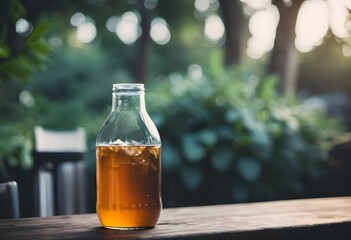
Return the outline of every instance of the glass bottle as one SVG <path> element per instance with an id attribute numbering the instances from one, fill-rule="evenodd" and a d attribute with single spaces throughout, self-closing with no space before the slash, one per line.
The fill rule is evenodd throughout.
<path id="1" fill-rule="evenodd" d="M 150 228 L 155 226 L 159 218 L 162 207 L 160 188 L 161 166 L 161 142 L 159 134 L 154 124 L 148 114 L 145 107 L 144 84 L 127 84 L 113 84 L 112 95 L 112 110 L 98 133 L 96 143 L 96 157 L 97 197 L 96 210 L 100 221 L 103 226 L 107 228 L 128 230 Z"/>

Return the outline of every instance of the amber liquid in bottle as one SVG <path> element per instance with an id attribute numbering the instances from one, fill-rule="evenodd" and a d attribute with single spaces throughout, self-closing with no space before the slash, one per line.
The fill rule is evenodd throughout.
<path id="1" fill-rule="evenodd" d="M 105 145 L 96 147 L 97 187 L 97 203 L 96 207 L 97 213 L 101 222 L 104 227 L 116 229 L 133 228 L 150 228 L 156 225 L 160 215 L 162 206 L 161 202 L 160 189 L 161 161 L 160 163 L 161 150 L 161 146 L 134 146 Z"/>

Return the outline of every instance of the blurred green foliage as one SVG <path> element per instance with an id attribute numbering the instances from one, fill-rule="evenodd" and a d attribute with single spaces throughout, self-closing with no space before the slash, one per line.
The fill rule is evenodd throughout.
<path id="1" fill-rule="evenodd" d="M 253 201 L 316 196 L 326 190 L 322 183 L 328 176 L 327 151 L 334 136 L 342 129 L 338 122 L 330 119 L 321 112 L 311 109 L 307 109 L 297 100 L 288 100 L 279 96 L 275 90 L 277 79 L 270 77 L 262 77 L 243 68 L 238 68 L 209 73 L 201 79 L 196 81 L 189 79 L 186 75 L 174 74 L 164 78 L 148 88 L 148 104 L 151 114 L 159 129 L 163 143 L 163 193 L 167 205 L 176 205 L 180 203 L 191 205 Z"/>
<path id="2" fill-rule="evenodd" d="M 20 0 L 5 0 L 0 2 L 0 7 L 2 10 L 0 17 L 0 81 L 9 81 L 13 79 L 26 80 L 30 80 L 34 72 L 40 69 L 45 69 L 45 65 L 44 63 L 50 51 L 50 49 L 44 38 L 44 36 L 48 29 L 47 25 L 43 23 L 38 24 L 32 31 L 27 34 L 20 35 L 16 33 L 16 24 L 18 20 L 26 16 L 26 10 Z"/>
<path id="3" fill-rule="evenodd" d="M 266 200 L 315 196 L 325 194 L 327 190 L 324 184 L 330 173 L 330 167 L 327 161 L 327 153 L 333 138 L 342 131 L 341 124 L 314 109 L 307 109 L 298 99 L 285 99 L 276 92 L 277 79 L 273 77 L 264 77 L 259 74 L 259 69 L 250 70 L 243 66 L 225 70 L 221 66 L 218 54 L 211 54 L 209 70 L 199 79 L 191 80 L 186 73 L 177 72 L 157 78 L 146 86 L 147 108 L 161 135 L 163 146 L 163 197 L 165 206 L 193 205 Z M 82 125 L 88 132 L 88 151 L 87 158 L 90 208 L 93 212 L 95 201 L 95 136 L 111 109 L 111 87 L 114 82 L 131 82 L 131 78 L 123 70 L 111 67 L 97 48 L 86 48 L 83 53 L 78 49 L 69 49 L 63 54 L 58 54 L 48 65 L 48 72 L 36 74 L 33 82 L 25 87 L 17 84 L 2 84 L 0 91 L 4 93 L 16 90 L 16 94 L 11 94 L 7 108 L 8 115 L 2 118 L 2 138 L 0 162 L 11 169 L 20 167 L 25 170 L 33 164 L 30 155 L 33 142 L 31 131 L 36 124 L 55 129 L 71 129 Z M 30 108 L 16 99 L 23 88 L 31 92 L 36 103 Z M 102 68 L 88 68 L 99 63 Z M 1 109 L 6 109 L 5 103 L 1 103 Z M 16 122 L 10 119 L 23 119 Z"/>
<path id="4" fill-rule="evenodd" d="M 0 127 L 0 180 L 2 181 L 14 178 L 10 170 L 17 169 L 22 169 L 29 170 L 33 163 L 31 154 L 32 150 L 32 138 L 31 127 L 34 122 L 30 117 L 25 106 L 19 104 L 18 99 L 20 92 L 23 88 L 24 82 L 28 82 L 36 71 L 45 69 L 47 58 L 50 52 L 50 48 L 44 37 L 49 27 L 42 22 L 39 23 L 28 32 L 21 35 L 16 32 L 16 22 L 27 15 L 27 11 L 20 0 L 5 0 L 0 2 L 0 7 L 1 11 L 0 18 L 0 92 L 2 101 L 0 103 L 1 116 Z M 21 121 L 16 120 L 21 119 Z"/>
<path id="5" fill-rule="evenodd" d="M 213 59 L 219 56 L 213 55 L 210 60 L 210 69 L 201 79 L 193 80 L 185 74 L 179 72 L 157 78 L 146 86 L 147 108 L 161 135 L 163 147 L 162 161 L 163 165 L 163 197 L 165 206 L 193 205 L 268 200 L 289 198 L 310 197 L 325 194 L 327 190 L 324 184 L 331 172 L 327 160 L 327 152 L 331 146 L 332 141 L 342 130 L 340 123 L 313 109 L 307 109 L 298 99 L 285 99 L 276 92 L 276 79 L 272 77 L 262 77 L 256 71 L 250 71 L 245 67 L 238 67 L 225 70 Z M 85 53 L 95 58 L 81 58 L 78 65 L 74 51 L 61 55 L 48 65 L 48 73 L 37 75 L 30 88 L 34 89 L 35 105 L 29 108 L 14 99 L 11 107 L 14 111 L 2 120 L 2 136 L 0 163 L 11 169 L 20 167 L 26 171 L 33 163 L 30 155 L 33 142 L 31 131 L 36 124 L 55 129 L 67 129 L 83 126 L 88 132 L 88 151 L 87 158 L 90 208 L 93 212 L 95 201 L 95 138 L 98 130 L 107 116 L 111 106 L 111 85 L 117 81 L 108 77 L 112 69 L 102 69 L 99 74 L 84 66 L 92 65 L 95 61 L 103 63 L 103 58 L 91 49 Z M 116 79 L 131 81 L 122 71 L 117 71 Z M 70 71 L 63 71 L 67 68 L 56 68 L 59 61 L 70 66 Z M 1 90 L 5 91 L 11 87 L 7 84 L 2 86 Z M 60 89 L 60 96 L 55 96 L 55 89 Z M 10 122 L 16 116 L 23 120 Z M 51 80 L 45 81 L 50 74 Z M 100 86 L 97 92 L 96 84 Z M 71 82 L 71 78 L 78 81 Z"/>
<path id="6" fill-rule="evenodd" d="M 152 49 L 149 58 L 151 76 L 146 85 L 147 108 L 161 135 L 163 146 L 163 197 L 165 206 L 193 205 L 308 197 L 326 194 L 327 190 L 326 182 L 331 172 L 327 160 L 327 152 L 331 146 L 333 138 L 343 130 L 341 124 L 316 110 L 306 108 L 298 99 L 285 99 L 276 92 L 277 78 L 263 76 L 254 64 L 227 69 L 222 69 L 220 47 L 208 44 L 203 38 L 199 24 L 194 19 L 192 2 L 183 0 L 181 5 L 160 0 L 159 12 L 168 17 L 170 25 L 179 27 L 178 31 L 172 31 L 172 39 L 167 46 L 150 45 Z M 16 36 L 18 43 L 10 46 L 5 44 L 13 36 L 8 30 L 10 25 L 13 32 L 15 22 L 26 14 L 17 0 L 0 1 L 0 7 L 11 10 L 1 15 L 0 38 L 0 181 L 16 179 L 24 189 L 31 184 L 30 170 L 33 163 L 32 155 L 33 143 L 32 129 L 36 124 L 53 129 L 71 129 L 81 126 L 87 130 L 88 140 L 88 152 L 87 157 L 90 211 L 94 211 L 95 199 L 95 136 L 110 110 L 112 84 L 118 82 L 132 82 L 133 65 L 137 56 L 135 46 L 126 46 L 106 30 L 100 30 L 101 37 L 91 44 L 72 47 L 65 43 L 51 55 L 50 61 L 45 63 L 49 49 L 43 37 L 46 31 L 43 25 L 37 24 L 30 36 Z M 65 32 L 61 39 L 65 42 L 73 31 L 68 18 L 82 6 L 83 0 L 73 4 L 69 2 L 55 2 L 55 8 L 61 9 L 63 14 L 44 15 L 43 19 L 50 20 L 50 30 L 55 29 L 50 37 L 60 36 L 56 32 Z M 86 5 L 85 10 L 90 14 L 97 13 L 96 22 L 103 26 L 107 17 L 122 12 L 131 7 L 126 3 L 110 2 L 116 5 L 106 7 L 107 2 Z M 204 69 L 204 75 L 199 79 L 190 79 L 187 74 L 177 71 L 186 69 L 190 63 L 197 63 Z M 46 9 L 52 7 L 42 2 L 35 7 Z M 187 13 L 183 18 L 176 15 L 185 9 Z M 39 73 L 34 71 L 41 68 L 45 65 L 46 71 Z M 27 200 L 31 194 L 30 185 L 26 191 Z M 3 4 L 13 4 L 11 8 Z M 310 82 L 316 78 L 308 77 Z M 175 4 L 180 9 L 174 10 Z M 70 11 L 62 11 L 67 7 Z M 17 79 L 23 81 L 7 81 Z"/>

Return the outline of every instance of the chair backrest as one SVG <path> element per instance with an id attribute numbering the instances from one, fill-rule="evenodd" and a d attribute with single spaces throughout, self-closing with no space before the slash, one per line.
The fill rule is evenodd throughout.
<path id="1" fill-rule="evenodd" d="M 54 131 L 45 129 L 40 126 L 34 126 L 35 147 L 35 151 L 38 152 L 86 152 L 86 134 L 85 129 L 81 127 L 71 131 Z"/>
<path id="2" fill-rule="evenodd" d="M 0 217 L 1 219 L 10 218 L 20 218 L 19 201 L 18 190 L 17 183 L 14 181 L 9 181 L 11 182 L 0 183 Z"/>
<path id="3" fill-rule="evenodd" d="M 86 213 L 86 192 L 85 169 L 83 160 L 86 150 L 86 133 L 84 128 L 78 128 L 72 131 L 56 131 L 44 129 L 43 127 L 37 126 L 34 128 L 35 146 L 35 150 L 33 154 L 35 165 L 37 170 L 35 176 L 35 189 L 36 215 L 44 217 L 45 216 L 60 215 L 82 213 Z"/>

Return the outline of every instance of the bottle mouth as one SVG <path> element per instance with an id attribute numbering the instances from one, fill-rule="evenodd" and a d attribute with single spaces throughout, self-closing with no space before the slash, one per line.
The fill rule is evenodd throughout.
<path id="1" fill-rule="evenodd" d="M 115 93 L 123 93 L 130 94 L 144 92 L 144 84 L 138 83 L 116 83 L 118 84 L 113 84 L 113 86 L 112 91 Z"/>

